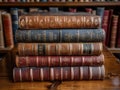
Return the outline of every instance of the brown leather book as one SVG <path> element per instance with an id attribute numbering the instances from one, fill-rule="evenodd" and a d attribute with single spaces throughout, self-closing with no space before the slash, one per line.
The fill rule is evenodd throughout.
<path id="1" fill-rule="evenodd" d="M 110 44 L 110 48 L 115 48 L 116 44 L 116 39 L 117 33 L 118 21 L 118 15 L 113 15 L 112 24 L 111 31 L 111 35 L 110 39 L 111 37 Z"/>
<path id="2" fill-rule="evenodd" d="M 14 68 L 13 71 L 13 78 L 14 82 L 32 81 L 57 81 L 55 80 L 60 81 L 68 81 L 72 80 L 70 81 L 75 80 L 99 80 L 104 79 L 105 75 L 105 72 L 104 65 L 100 66 L 89 66 L 73 67 L 42 67 L 38 68 L 34 67 L 29 68 L 31 67 L 19 68 Z"/>
<path id="3" fill-rule="evenodd" d="M 102 54 L 98 56 L 18 56 L 17 54 L 15 62 L 17 67 L 45 67 L 50 66 L 48 67 L 53 66 L 55 67 L 60 66 L 96 66 L 103 65 L 104 63 L 104 55 Z"/>
<path id="4" fill-rule="evenodd" d="M 3 14 L 2 15 L 3 27 L 5 40 L 5 45 L 6 47 L 10 47 L 13 48 L 14 46 L 13 35 L 12 26 L 12 22 L 10 13 L 5 13 Z"/>
<path id="5" fill-rule="evenodd" d="M 18 43 L 18 48 L 17 46 L 18 50 L 18 54 L 21 56 L 32 55 L 100 55 L 102 51 L 103 48 L 102 43 Z"/>
<path id="6" fill-rule="evenodd" d="M 90 15 L 92 14 L 80 13 L 69 13 L 71 12 L 64 13 L 60 12 L 62 13 L 46 13 L 32 14 L 28 14 L 19 16 L 19 28 L 24 29 L 46 29 L 61 28 L 100 28 L 101 20 L 100 16 Z"/>

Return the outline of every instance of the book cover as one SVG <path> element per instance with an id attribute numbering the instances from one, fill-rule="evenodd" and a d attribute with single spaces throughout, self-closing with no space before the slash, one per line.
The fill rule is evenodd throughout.
<path id="1" fill-rule="evenodd" d="M 2 18 L 3 26 L 5 41 L 5 45 L 6 47 L 10 47 L 13 48 L 14 46 L 13 35 L 12 26 L 12 22 L 10 13 L 6 13 L 2 14 Z"/>
<path id="2" fill-rule="evenodd" d="M 98 56 L 18 56 L 17 54 L 15 61 L 16 68 L 17 67 L 52 67 L 50 66 L 56 67 L 61 66 L 59 67 L 72 66 L 99 66 L 104 64 L 104 55 L 102 54 Z"/>
<path id="3" fill-rule="evenodd" d="M 105 72 L 104 65 L 100 66 L 95 66 L 97 67 L 89 66 L 73 67 L 43 67 L 39 68 L 33 67 L 29 68 L 31 67 L 19 68 L 14 68 L 13 71 L 13 78 L 14 82 L 18 82 L 31 81 L 57 81 L 55 80 L 60 81 L 68 81 L 72 80 L 70 81 L 75 80 L 100 80 L 104 79 L 105 75 Z"/>
<path id="4" fill-rule="evenodd" d="M 17 46 L 18 51 L 18 55 L 22 56 L 31 55 L 100 55 L 103 49 L 102 43 L 18 43 L 18 48 Z"/>
<path id="5" fill-rule="evenodd" d="M 37 30 L 17 30 L 15 36 L 16 41 L 19 42 L 29 42 L 33 43 L 32 42 L 36 43 L 36 42 L 40 43 L 44 43 L 57 42 L 57 43 L 62 42 L 60 43 L 69 42 L 69 43 L 76 42 L 103 42 L 105 38 L 105 31 L 102 29 L 56 29 L 52 30 L 52 29 L 47 30 L 49 29 L 44 30 L 46 29 L 42 30 L 44 29 L 41 29 Z"/>
<path id="6" fill-rule="evenodd" d="M 58 29 L 63 28 L 99 28 L 101 25 L 101 20 L 100 16 L 97 16 L 86 13 L 72 13 L 68 12 L 70 13 L 46 13 L 36 14 L 28 15 L 30 14 L 24 15 L 19 16 L 19 28 L 24 29 L 47 29 L 60 28 Z"/>
<path id="7" fill-rule="evenodd" d="M 118 20 L 118 15 L 113 15 L 112 22 L 111 32 L 110 43 L 110 48 L 115 48 L 116 44 L 116 40 L 117 32 Z"/>

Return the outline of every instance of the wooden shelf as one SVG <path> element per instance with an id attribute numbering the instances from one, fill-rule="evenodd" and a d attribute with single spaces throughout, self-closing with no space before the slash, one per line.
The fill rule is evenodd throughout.
<path id="1" fill-rule="evenodd" d="M 35 6 L 57 6 L 61 7 L 66 6 L 78 6 L 76 7 L 81 6 L 120 6 L 120 2 L 24 2 L 26 3 L 22 2 L 8 2 L 10 3 L 6 2 L 0 2 L 0 7 L 4 6 L 7 7 L 11 6 L 14 7 L 18 6 L 19 7 L 24 7 L 28 6 L 26 7 Z"/>
<path id="2" fill-rule="evenodd" d="M 109 48 L 107 49 L 113 53 L 120 53 L 120 48 Z"/>

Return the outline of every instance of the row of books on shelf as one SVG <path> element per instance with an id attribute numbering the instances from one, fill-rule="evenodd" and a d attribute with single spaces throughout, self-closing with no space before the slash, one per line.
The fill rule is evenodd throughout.
<path id="1" fill-rule="evenodd" d="M 24 41 L 25 42 L 31 42 L 29 41 L 36 42 L 78 42 L 84 42 L 84 39 L 87 39 L 88 42 L 93 41 L 102 41 L 105 37 L 101 37 L 99 36 L 104 36 L 105 33 L 106 35 L 106 40 L 105 38 L 104 44 L 109 47 L 114 48 L 119 48 L 120 46 L 120 30 L 119 26 L 120 20 L 120 14 L 114 14 L 114 10 L 112 9 L 108 9 L 108 10 L 103 7 L 97 7 L 97 9 L 96 10 L 92 8 L 85 8 L 84 11 L 86 13 L 81 13 L 84 16 L 79 16 L 82 17 L 79 19 L 75 18 L 71 18 L 72 15 L 77 15 L 80 13 L 76 11 L 78 10 L 73 10 L 76 8 L 71 8 L 73 11 L 70 11 L 69 15 L 68 16 L 68 12 L 59 11 L 59 8 L 53 7 L 48 8 L 50 9 L 49 12 L 39 11 L 41 9 L 37 8 L 29 8 L 29 12 L 26 12 L 25 9 L 13 8 L 11 8 L 9 13 L 5 11 L 1 10 L 0 13 L 0 41 L 0 48 L 10 47 L 14 47 L 14 41 L 15 43 L 19 41 L 20 42 Z M 24 22 L 24 26 L 26 24 L 22 18 L 23 17 L 18 18 L 18 16 L 25 15 L 29 14 L 28 13 L 33 15 L 38 14 L 40 14 L 44 16 L 39 17 L 39 21 L 35 22 L 34 19 L 33 19 L 29 17 L 28 19 L 30 19 L 28 23 L 31 25 L 30 27 L 35 30 L 27 30 L 27 27 L 22 30 L 22 31 L 18 28 L 22 28 Z M 58 18 L 57 18 L 56 22 L 62 23 L 62 25 L 61 26 L 54 24 L 46 24 L 48 23 L 44 22 L 44 18 L 46 21 L 48 16 L 43 17 L 45 16 L 44 15 L 54 13 L 54 17 L 56 12 L 60 14 L 64 14 L 63 18 L 63 19 L 62 19 Z M 82 24 L 78 25 L 76 24 L 75 28 L 71 27 L 75 25 L 72 24 L 72 22 L 76 22 L 79 24 L 79 21 L 83 19 L 82 18 L 86 17 L 85 14 L 88 13 L 93 15 L 92 18 L 92 19 L 86 18 L 86 21 L 88 22 L 80 23 Z M 100 20 L 97 16 L 93 16 L 96 15 L 101 15 L 102 19 L 100 22 Z M 42 28 L 40 29 L 45 29 L 47 30 L 41 30 L 39 31 L 37 30 L 40 26 Z M 65 25 L 63 22 L 65 20 L 62 20 L 66 18 L 67 22 Z M 52 22 L 50 23 L 55 22 L 55 19 L 53 22 L 52 16 L 50 22 Z M 95 23 L 90 23 L 93 19 L 95 21 Z M 51 27 L 56 28 L 53 30 L 47 28 L 53 28 Z M 98 30 L 93 26 L 98 27 L 99 30 Z M 22 21 L 19 25 L 18 24 L 19 21 Z M 43 25 L 44 23 L 46 26 L 45 28 Z M 96 32 L 96 34 L 95 34 L 92 32 Z M 66 27 L 65 28 L 66 25 L 67 24 L 68 26 Z M 101 22 L 101 24 L 98 23 Z M 48 34 L 51 33 L 51 35 Z M 33 35 L 36 34 L 36 36 Z M 36 25 L 33 24 L 35 23 Z M 16 35 L 16 40 L 15 38 Z M 90 38 L 88 37 L 91 36 Z"/>
<path id="2" fill-rule="evenodd" d="M 0 0 L 0 2 L 116 2 L 120 0 L 118 0 Z"/>

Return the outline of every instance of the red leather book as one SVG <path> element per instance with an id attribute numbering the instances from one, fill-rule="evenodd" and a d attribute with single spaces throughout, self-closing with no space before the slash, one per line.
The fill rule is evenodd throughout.
<path id="1" fill-rule="evenodd" d="M 5 13 L 3 14 L 2 15 L 3 27 L 5 40 L 5 46 L 8 47 L 12 47 L 10 48 L 14 47 L 13 35 L 12 26 L 12 22 L 10 13 Z"/>
<path id="2" fill-rule="evenodd" d="M 97 16 L 86 13 L 67 13 L 69 12 L 65 13 L 66 12 L 62 13 L 44 13 L 29 15 L 31 14 L 25 15 L 23 15 L 19 16 L 19 28 L 24 29 L 43 29 L 58 28 L 100 28 L 101 24 L 101 20 L 100 16 Z"/>
<path id="3" fill-rule="evenodd" d="M 104 40 L 104 44 L 107 45 L 107 43 L 108 39 L 107 41 L 108 37 L 107 39 L 109 33 L 108 32 L 108 25 L 109 21 L 108 23 L 109 19 L 109 10 L 104 10 L 104 13 L 102 23 L 102 27 L 105 31 L 106 35 L 106 39 Z"/>
<path id="4" fill-rule="evenodd" d="M 31 67 L 19 68 L 14 68 L 13 71 L 13 78 L 14 82 L 32 81 L 57 81 L 55 80 L 62 81 L 77 80 L 99 80 L 104 79 L 105 75 L 105 72 L 104 65 L 100 66 L 89 66 L 73 67 L 49 67 L 51 68 L 47 67 L 43 67 L 39 68 L 33 67 L 29 68 Z"/>
<path id="5" fill-rule="evenodd" d="M 54 66 L 52 67 L 56 66 L 54 67 L 61 66 L 96 66 L 103 65 L 104 63 L 104 55 L 102 54 L 98 56 L 16 56 L 16 58 L 15 62 L 17 67 L 28 67 L 26 66 L 31 67 L 47 67 L 47 66 L 49 67 Z"/>
<path id="6" fill-rule="evenodd" d="M 110 9 L 109 12 L 109 17 L 108 21 L 109 19 L 108 23 L 108 27 L 107 34 L 106 39 L 107 37 L 107 43 L 106 44 L 109 48 L 110 46 L 110 38 L 111 40 L 110 36 L 111 38 L 111 33 L 112 21 L 113 9 Z"/>
<path id="7" fill-rule="evenodd" d="M 17 46 L 18 50 L 18 54 L 21 56 L 32 55 L 100 55 L 102 51 L 103 48 L 102 43 L 18 43 L 18 48 Z"/>
<path id="8" fill-rule="evenodd" d="M 112 23 L 111 34 L 110 46 L 111 48 L 115 48 L 116 44 L 116 40 L 117 32 L 118 20 L 118 15 L 113 15 Z"/>

